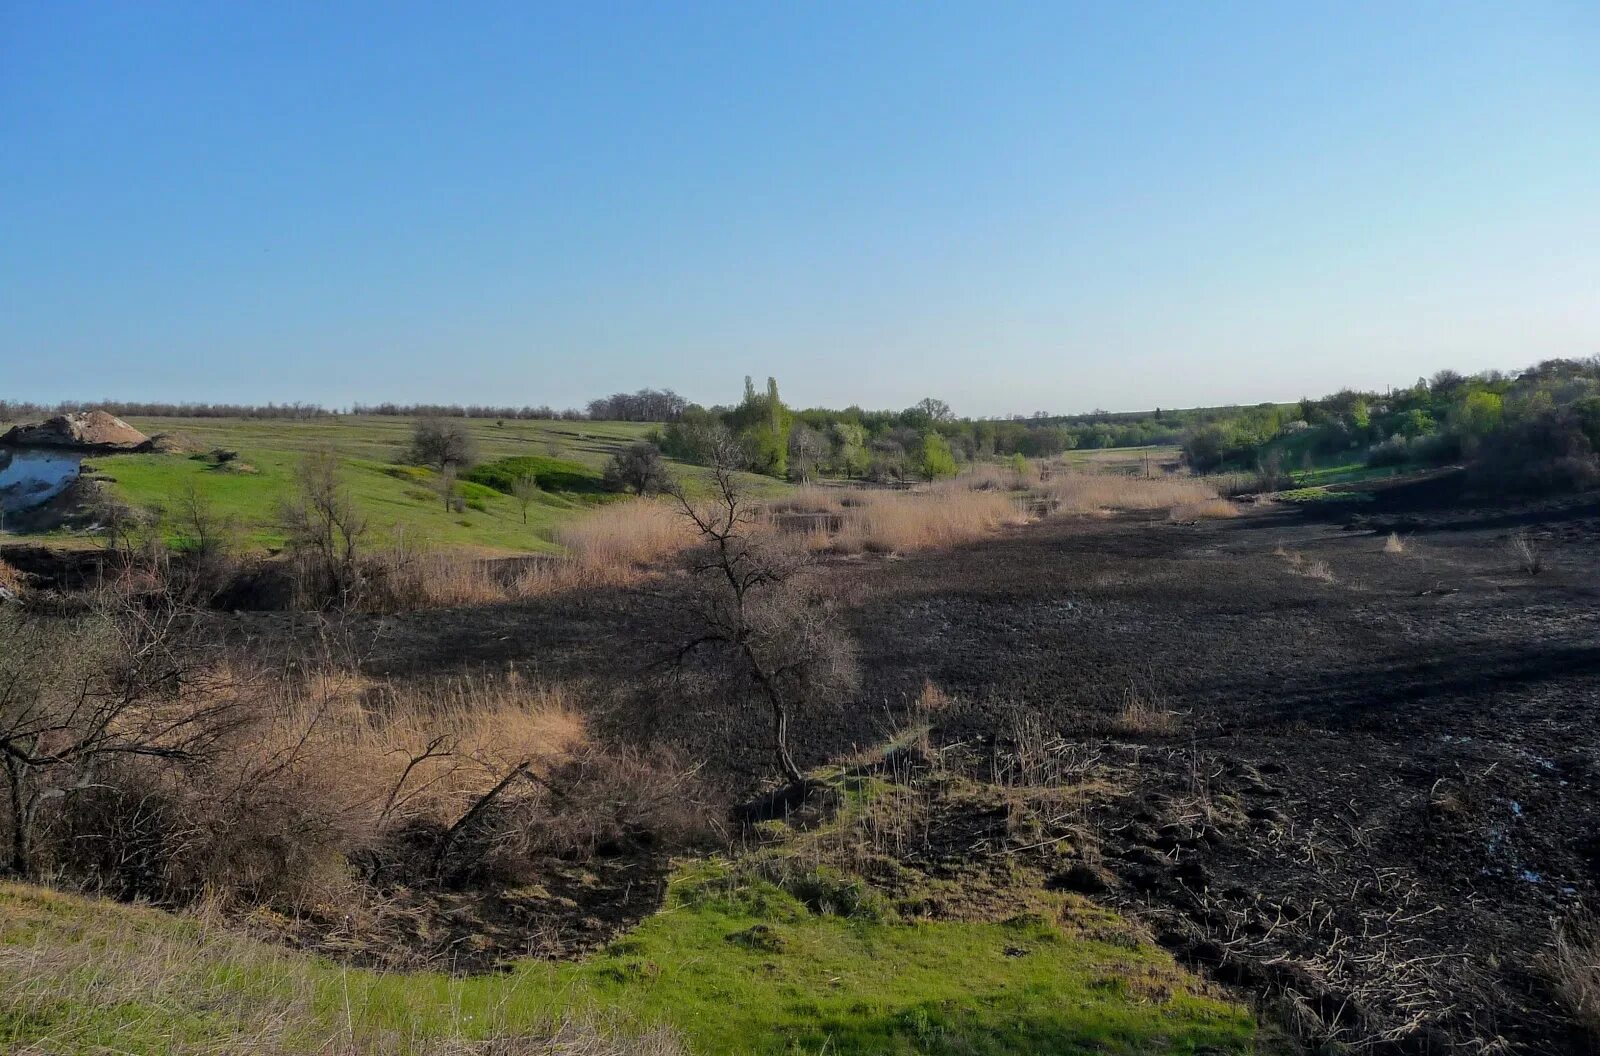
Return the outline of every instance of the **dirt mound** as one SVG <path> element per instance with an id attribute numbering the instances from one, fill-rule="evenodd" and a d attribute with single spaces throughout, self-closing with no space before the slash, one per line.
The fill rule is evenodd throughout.
<path id="1" fill-rule="evenodd" d="M 100 450 L 138 450 L 147 448 L 151 442 L 149 438 L 120 419 L 103 411 L 77 412 L 56 416 L 36 425 L 18 425 L 0 437 L 0 443 L 16 446 L 40 446 Z"/>

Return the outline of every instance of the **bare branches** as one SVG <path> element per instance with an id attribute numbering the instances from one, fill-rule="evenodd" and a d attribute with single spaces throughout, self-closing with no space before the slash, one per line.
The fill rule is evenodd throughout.
<path id="1" fill-rule="evenodd" d="M 177 606 L 115 605 L 109 594 L 95 613 L 69 618 L 0 613 L 0 759 L 7 787 L 11 840 L 9 869 L 23 876 L 31 871 L 34 830 L 40 804 L 96 787 L 98 774 L 120 758 L 142 758 L 184 765 L 202 761 L 214 744 L 241 720 L 233 698 L 209 685 L 201 648 L 186 640 L 190 616 Z"/>
<path id="2" fill-rule="evenodd" d="M 290 537 L 290 546 L 300 563 L 300 592 L 318 607 L 351 608 L 358 602 L 364 583 L 360 553 L 368 531 L 368 523 L 339 478 L 339 459 L 329 448 L 309 452 L 296 471 L 297 491 L 295 499 L 283 511 L 284 525 Z"/>
<path id="3" fill-rule="evenodd" d="M 688 557 L 691 589 L 675 601 L 683 624 L 681 639 L 667 663 L 679 688 L 686 669 L 694 665 L 727 700 L 761 699 L 770 711 L 775 752 L 784 777 L 795 783 L 805 780 L 788 747 L 788 733 L 793 707 L 802 699 L 823 698 L 855 686 L 856 674 L 853 650 L 832 621 L 830 606 L 804 575 L 809 561 L 802 552 L 759 530 L 759 512 L 744 492 L 737 470 L 745 463 L 741 447 L 725 433 L 711 440 L 711 496 L 696 502 L 681 485 L 671 493 L 705 545 Z"/>

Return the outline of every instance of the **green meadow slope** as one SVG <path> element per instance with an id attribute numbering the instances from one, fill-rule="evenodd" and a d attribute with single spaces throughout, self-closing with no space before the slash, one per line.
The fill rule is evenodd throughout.
<path id="1" fill-rule="evenodd" d="M 501 490 L 463 478 L 457 491 L 467 507 L 458 513 L 445 508 L 432 471 L 399 463 L 415 422 L 409 418 L 338 416 L 312 420 L 181 418 L 133 418 L 130 423 L 149 435 L 167 433 L 182 443 L 185 453 L 97 456 L 87 464 L 116 498 L 134 508 L 172 510 L 193 490 L 253 548 L 272 548 L 283 544 L 280 510 L 293 493 L 295 468 L 307 452 L 329 447 L 341 458 L 346 483 L 381 539 L 401 536 L 419 545 L 500 552 L 557 551 L 552 534 L 563 522 L 611 498 L 599 489 L 603 466 L 616 451 L 643 438 L 655 427 L 647 423 L 464 420 L 478 442 L 479 456 L 487 465 L 503 459 L 533 460 L 553 472 L 540 475 L 551 487 L 541 492 L 524 517 L 519 505 Z M 237 452 L 237 459 L 220 465 L 202 456 L 215 448 Z M 674 464 L 673 471 L 694 480 L 703 472 L 697 467 Z M 763 489 L 781 488 L 776 481 L 759 481 Z"/>

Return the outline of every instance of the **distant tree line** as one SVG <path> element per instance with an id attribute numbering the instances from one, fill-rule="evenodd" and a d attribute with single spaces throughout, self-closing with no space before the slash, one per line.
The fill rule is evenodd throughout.
<path id="1" fill-rule="evenodd" d="M 638 422 L 677 422 L 689 406 L 689 401 L 669 389 L 657 390 L 645 388 L 635 393 L 620 393 L 590 401 L 587 407 L 588 417 L 593 420 L 608 420 Z"/>
<path id="2" fill-rule="evenodd" d="M 505 420 L 582 420 L 589 416 L 584 411 L 576 409 L 557 410 L 547 405 L 518 407 L 509 406 L 441 404 L 402 404 L 391 402 L 374 404 L 353 403 L 349 413 L 358 416 L 383 416 L 429 418 L 459 418 Z"/>
<path id="3" fill-rule="evenodd" d="M 37 418 L 98 409 L 120 417 L 250 418 L 259 419 L 309 419 L 329 416 L 336 413 L 319 405 L 296 402 L 283 404 L 250 405 L 246 404 L 145 402 L 105 400 L 93 401 L 66 401 L 50 404 L 0 399 L 0 420 L 7 421 Z"/>
<path id="4" fill-rule="evenodd" d="M 1551 359 L 1516 373 L 1489 371 L 1470 376 L 1446 369 L 1404 388 L 1378 393 L 1346 389 L 1321 399 L 1241 409 L 1196 423 L 1182 440 L 1185 458 L 1196 470 L 1205 471 L 1229 467 L 1254 468 L 1270 463 L 1290 471 L 1332 460 L 1362 462 L 1370 466 L 1422 466 L 1463 463 L 1495 486 L 1520 490 L 1560 490 L 1600 483 L 1600 356 L 1583 359 Z"/>
<path id="5" fill-rule="evenodd" d="M 706 407 L 691 404 L 651 438 L 665 453 L 679 460 L 704 463 L 718 438 L 728 434 L 740 440 L 753 471 L 801 481 L 820 476 L 871 479 L 886 482 L 933 479 L 954 474 L 964 462 L 1000 457 L 1052 457 L 1074 448 L 1176 443 L 1183 435 L 1187 419 L 1174 411 L 1127 415 L 1116 421 L 1038 417 L 1029 419 L 979 420 L 957 418 L 949 404 L 931 396 L 901 411 L 870 411 L 859 407 L 792 409 L 782 401 L 775 378 L 761 390 L 747 377 L 744 397 L 738 405 Z"/>

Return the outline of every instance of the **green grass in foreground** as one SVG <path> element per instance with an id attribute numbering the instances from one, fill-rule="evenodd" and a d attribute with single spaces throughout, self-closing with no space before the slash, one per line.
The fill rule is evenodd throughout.
<path id="1" fill-rule="evenodd" d="M 818 915 L 775 886 L 757 881 L 731 885 L 715 860 L 679 873 L 665 908 L 597 956 L 578 963 L 523 962 L 506 974 L 454 978 L 439 974 L 376 974 L 261 945 L 196 920 L 12 885 L 0 887 L 0 1046 L 30 1045 L 59 1053 L 225 1051 L 247 1039 L 273 1038 L 274 1051 L 315 1053 L 335 1039 L 407 1053 L 437 1038 L 475 1038 L 536 1029 L 564 1016 L 594 1014 L 625 1029 L 670 1024 L 698 1054 L 1151 1054 L 1253 1051 L 1254 1022 L 1244 1010 L 1207 996 L 1159 950 L 1138 944 L 1112 914 L 1062 902 L 1059 922 L 1032 914 L 1005 923 L 898 923 Z"/>

